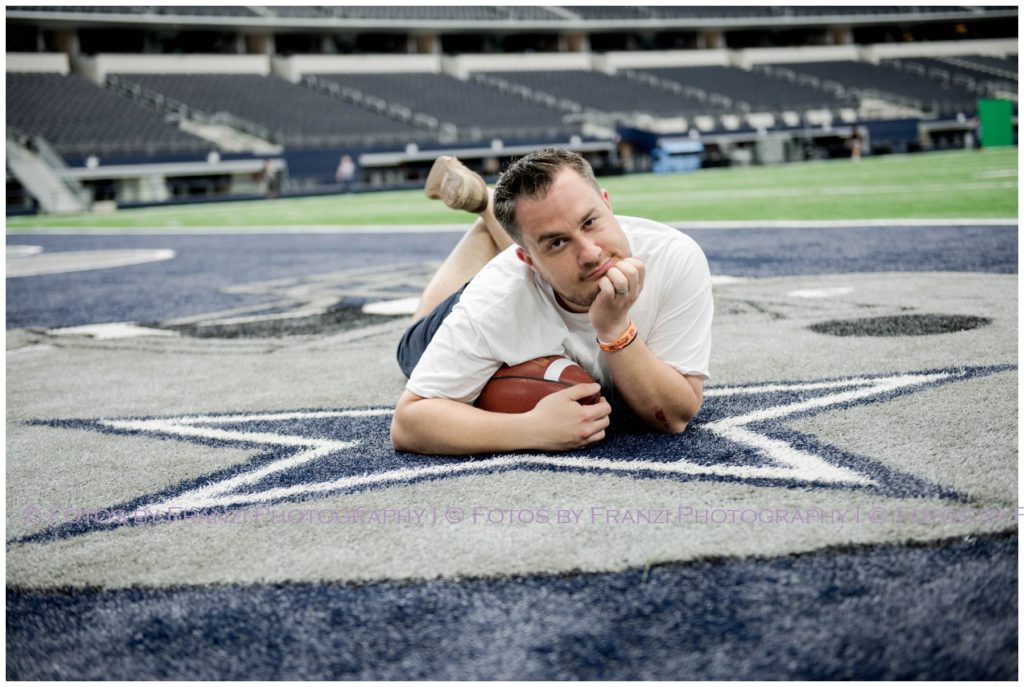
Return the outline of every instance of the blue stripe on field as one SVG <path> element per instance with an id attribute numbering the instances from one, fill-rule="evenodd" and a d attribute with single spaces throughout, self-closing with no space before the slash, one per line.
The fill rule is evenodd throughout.
<path id="1" fill-rule="evenodd" d="M 869 484 L 817 482 L 801 479 L 799 470 L 787 477 L 754 477 L 720 473 L 698 474 L 685 469 L 673 474 L 630 464 L 637 460 L 668 465 L 678 462 L 729 468 L 770 465 L 774 460 L 750 447 L 735 443 L 706 428 L 714 422 L 744 415 L 756 409 L 784 407 L 796 399 L 791 391 L 710 394 L 684 437 L 649 432 L 630 412 L 619 416 L 620 407 L 604 441 L 587 449 L 561 453 L 559 458 L 588 457 L 618 468 L 577 464 L 514 463 L 495 467 L 485 459 L 499 454 L 466 457 L 426 456 L 394 451 L 389 438 L 390 413 L 358 417 L 336 415 L 328 418 L 280 419 L 256 418 L 248 422 L 217 423 L 218 428 L 240 431 L 236 439 L 176 435 L 173 431 L 124 429 L 111 426 L 107 420 L 74 419 L 32 420 L 26 424 L 80 429 L 118 435 L 148 435 L 218 447 L 232 445 L 265 451 L 249 460 L 206 475 L 194 477 L 153 494 L 141 494 L 126 502 L 109 505 L 98 518 L 69 517 L 57 510 L 30 505 L 21 511 L 22 523 L 44 528 L 13 541 L 20 543 L 41 542 L 123 527 L 149 524 L 148 518 L 131 515 L 156 504 L 175 504 L 178 498 L 196 488 L 221 485 L 242 475 L 296 455 L 302 449 L 271 444 L 255 439 L 259 435 L 285 434 L 313 441 L 325 438 L 354 445 L 273 473 L 253 483 L 229 488 L 220 495 L 260 494 L 259 503 L 282 503 L 340 493 L 354 493 L 425 481 L 462 478 L 474 474 L 519 470 L 628 475 L 638 478 L 735 482 L 806 489 L 810 486 L 902 498 L 939 498 L 969 502 L 969 497 L 943 486 L 888 467 L 867 456 L 852 454 L 789 428 L 792 419 L 858 405 L 878 403 L 945 384 L 1016 369 L 1015 364 L 917 372 L 917 376 L 938 373 L 939 379 L 836 404 L 829 403 L 747 426 L 755 432 L 816 456 L 826 463 L 847 468 L 871 480 Z M 394 471 L 456 465 L 463 469 L 397 476 Z M 827 398 L 828 388 L 800 392 L 801 399 Z M 357 485 L 324 487 L 353 477 L 372 478 Z M 293 487 L 299 489 L 286 496 L 268 496 Z M 209 422 L 188 422 L 189 427 L 202 427 Z M 284 414 L 305 412 L 295 409 Z"/>
<path id="2" fill-rule="evenodd" d="M 1015 274 L 1017 270 L 1017 227 L 893 227 L 887 228 L 787 229 L 754 229 L 687 232 L 701 245 L 709 260 L 712 274 L 759 277 L 863 272 L 924 271 L 981 272 Z"/>
<path id="3" fill-rule="evenodd" d="M 7 245 L 41 245 L 46 252 L 89 250 L 171 248 L 178 254 L 173 260 L 127 267 L 8 279 L 7 284 L 7 327 L 62 327 L 113 321 L 154 322 L 266 301 L 266 296 L 221 293 L 225 286 L 378 265 L 389 269 L 399 263 L 443 259 L 459 239 L 457 233 L 427 234 L 128 235 L 8 235 Z M 688 230 L 707 253 L 713 274 L 758 277 L 859 272 L 912 271 L 954 271 L 1016 274 L 1018 244 L 1016 227 L 897 227 L 889 228 Z"/>
<path id="4" fill-rule="evenodd" d="M 1014 680 L 1017 676 L 1017 537 L 1009 534 L 917 546 L 876 546 L 840 552 L 823 552 L 766 560 L 727 560 L 667 565 L 619 573 L 354 585 L 296 584 L 103 591 L 7 591 L 7 678 L 14 679 L 767 679 Z"/>
<path id="5" fill-rule="evenodd" d="M 452 233 L 432 236 L 408 235 L 142 235 L 91 236 L 87 235 L 8 235 L 8 245 L 41 245 L 45 252 L 169 248 L 176 252 L 175 259 L 126 267 L 7 279 L 7 329 L 35 326 L 63 327 L 102 322 L 155 322 L 274 300 L 263 294 L 223 294 L 222 289 L 233 285 L 312 275 L 378 265 L 394 270 L 394 264 L 442 258 L 460 238 Z"/>

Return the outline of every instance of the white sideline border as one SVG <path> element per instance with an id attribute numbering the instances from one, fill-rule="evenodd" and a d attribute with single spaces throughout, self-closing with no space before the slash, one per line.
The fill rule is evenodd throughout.
<path id="1" fill-rule="evenodd" d="M 48 235 L 121 235 L 144 234 L 177 235 L 238 234 L 398 234 L 465 233 L 472 224 L 416 225 L 317 225 L 222 227 L 213 226 L 179 227 L 89 227 L 61 229 L 31 229 L 8 231 L 6 237 Z M 985 218 L 929 219 L 913 219 L 821 220 L 712 221 L 672 221 L 664 223 L 681 230 L 776 229 L 830 229 L 863 228 L 938 227 L 1017 227 L 1017 218 Z"/>
<path id="2" fill-rule="evenodd" d="M 685 221 L 667 222 L 671 226 L 680 230 L 693 229 L 819 229 L 921 227 L 1018 227 L 1018 220 L 1013 218 L 919 219 L 910 219 L 829 220 L 710 221 L 706 222 L 694 221 Z"/>

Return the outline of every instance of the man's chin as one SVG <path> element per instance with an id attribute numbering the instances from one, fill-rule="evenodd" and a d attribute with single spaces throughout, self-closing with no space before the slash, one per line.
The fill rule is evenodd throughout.
<path id="1" fill-rule="evenodd" d="M 580 313 L 588 311 L 596 297 L 598 293 L 588 296 L 575 296 L 571 298 L 567 297 L 562 294 L 556 292 L 557 299 L 562 307 L 567 310 Z"/>

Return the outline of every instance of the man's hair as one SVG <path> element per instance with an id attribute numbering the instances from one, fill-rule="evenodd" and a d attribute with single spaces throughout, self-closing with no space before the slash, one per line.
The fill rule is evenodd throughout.
<path id="1" fill-rule="evenodd" d="M 537 199 L 546 196 L 559 172 L 565 169 L 572 169 L 591 185 L 600 193 L 601 189 L 594 175 L 591 165 L 580 154 L 562 149 L 548 148 L 532 152 L 513 163 L 500 177 L 495 187 L 493 198 L 493 211 L 498 221 L 515 242 L 522 245 L 522 233 L 515 216 L 518 202 L 523 199 Z"/>

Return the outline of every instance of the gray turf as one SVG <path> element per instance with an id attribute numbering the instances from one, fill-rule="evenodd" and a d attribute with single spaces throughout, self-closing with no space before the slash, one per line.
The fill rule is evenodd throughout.
<path id="1" fill-rule="evenodd" d="M 787 480 L 685 479 L 546 469 L 487 473 L 284 501 L 284 507 L 331 510 L 417 508 L 441 513 L 437 523 L 329 526 L 262 521 L 238 526 L 181 522 L 70 531 L 47 527 L 47 509 L 103 509 L 213 481 L 260 460 L 267 448 L 98 431 L 96 420 L 392 406 L 403 386 L 393 348 L 408 320 L 305 321 L 290 329 L 256 323 L 216 331 L 236 338 L 188 336 L 240 300 L 220 289 L 241 289 L 247 303 L 288 293 L 310 295 L 388 293 L 383 284 L 356 284 L 353 277 L 380 248 L 380 237 L 361 237 L 342 265 L 325 249 L 349 240 L 215 240 L 221 249 L 247 251 L 211 281 L 195 282 L 192 268 L 221 262 L 202 237 L 181 239 L 177 260 L 155 264 L 167 282 L 142 271 L 119 285 L 114 271 L 84 280 L 13 281 L 16 315 L 34 326 L 7 330 L 7 487 L 8 678 L 181 678 L 688 679 L 1004 679 L 1016 677 L 1017 293 L 1016 238 L 1004 231 L 966 228 L 931 232 L 922 244 L 913 230 L 709 232 L 703 237 L 717 274 L 742 277 L 717 283 L 711 389 L 940 371 L 955 376 L 925 388 L 786 420 L 772 429 L 829 462 L 854 466 L 877 485 L 865 489 Z M 666 509 L 858 513 L 856 520 L 803 522 L 530 525 L 493 525 L 446 521 L 449 508 L 590 509 L 596 506 L 631 511 Z M 114 320 L 132 311 L 177 317 L 184 335 L 105 340 L 48 331 L 47 326 L 90 322 L 89 299 Z M 665 461 L 706 446 L 709 460 L 744 460 L 694 431 L 661 444 Z M 420 279 L 445 240 L 395 238 L 389 248 L 413 247 Z M 361 448 L 331 458 L 388 457 L 385 417 Z M 260 274 L 265 248 L 291 244 L 307 262 L 276 253 L 272 273 Z M 926 334 L 923 326 L 971 319 L 975 328 Z M 854 337 L 815 332 L 815 325 L 840 320 Z M 898 519 L 899 513 L 956 513 L 957 520 Z M 67 239 L 88 248 L 95 237 L 44 237 L 49 250 Z M 623 461 L 644 444 L 618 443 Z M 131 240 L 159 248 L 166 236 Z M 708 399 L 706 413 L 722 411 L 720 401 Z"/>
<path id="2" fill-rule="evenodd" d="M 80 430 L 18 424 L 22 418 L 121 417 L 252 410 L 389 406 L 403 385 L 390 348 L 403 324 L 395 321 L 364 335 L 342 334 L 320 339 L 207 341 L 184 338 L 101 342 L 83 338 L 11 337 L 14 344 L 35 340 L 50 349 L 22 348 L 9 357 L 8 476 L 9 537 L 35 530 L 18 522 L 21 509 L 43 498 L 46 504 L 107 506 L 214 470 L 248 454 L 237 449 L 212 449 L 145 437 L 98 438 Z M 1013 522 L 828 525 L 731 529 L 588 528 L 539 533 L 526 527 L 507 530 L 399 527 L 379 528 L 198 528 L 180 523 L 152 529 L 129 528 L 43 544 L 10 546 L 8 553 L 8 581 L 29 586 L 76 584 L 116 586 L 287 580 L 354 580 L 571 570 L 608 571 L 655 561 L 691 560 L 710 555 L 779 555 L 831 545 L 929 539 L 1005 529 Z M 974 274 L 859 274 L 853 275 L 761 279 L 718 287 L 713 384 L 806 379 L 1013 362 L 1016 334 L 1016 276 Z M 970 492 L 979 508 L 1012 506 L 1012 490 L 1004 488 L 1016 471 L 1015 373 L 945 386 L 880 405 L 833 412 L 794 423 L 848 450 L 898 465 L 901 470 Z M 472 477 L 393 488 L 388 491 L 313 499 L 309 507 L 473 506 L 514 503 L 580 508 L 605 503 L 646 506 L 837 508 L 910 506 L 919 503 L 878 496 L 724 483 L 680 482 L 528 472 Z M 825 336 L 808 331 L 808 323 L 857 312 L 890 313 L 916 311 L 973 312 L 993 319 L 992 325 L 961 333 L 900 339 Z M 813 287 L 853 287 L 851 294 L 829 299 L 801 299 L 786 293 Z M 933 417 L 962 419 L 943 433 Z M 94 477 L 75 479 L 84 466 Z M 92 445 L 94 458 L 77 450 Z M 953 444 L 960 452 L 941 454 Z"/>

